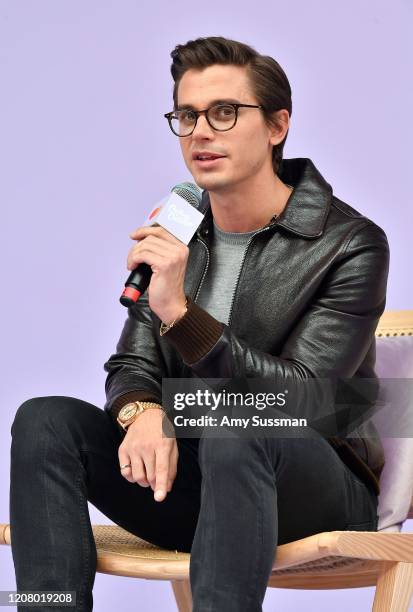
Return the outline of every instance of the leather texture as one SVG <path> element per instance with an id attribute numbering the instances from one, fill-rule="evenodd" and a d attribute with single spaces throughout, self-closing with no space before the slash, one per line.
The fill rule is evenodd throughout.
<path id="1" fill-rule="evenodd" d="M 335 196 L 331 187 L 308 157 L 282 160 L 278 174 L 282 181 L 293 186 L 294 190 L 281 214 L 254 235 L 247 248 L 234 294 L 229 320 L 215 344 L 195 363 L 185 363 L 176 347 L 168 341 L 168 335 L 159 337 L 160 320 L 149 309 L 146 293 L 129 311 L 116 351 L 103 366 L 108 373 L 106 383 L 107 411 L 121 395 L 137 390 L 147 392 L 150 399 L 161 402 L 162 377 L 240 378 L 244 377 L 271 378 L 278 382 L 331 377 L 377 379 L 375 371 L 375 331 L 386 302 L 386 289 L 389 265 L 389 248 L 385 232 L 371 220 Z M 378 492 L 378 480 L 384 464 L 383 449 L 379 438 L 363 437 L 363 433 L 372 436 L 370 431 L 360 429 L 354 438 L 329 440 L 351 469 Z M 185 281 L 185 291 L 195 302 L 200 285 L 208 268 L 211 233 L 213 229 L 211 210 L 208 206 L 205 217 L 189 245 L 190 252 Z M 251 206 L 259 206 L 259 202 L 251 202 Z"/>

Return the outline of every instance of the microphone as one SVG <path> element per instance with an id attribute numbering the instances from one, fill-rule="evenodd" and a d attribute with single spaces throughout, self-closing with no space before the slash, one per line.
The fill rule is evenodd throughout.
<path id="1" fill-rule="evenodd" d="M 171 191 L 171 194 L 159 202 L 151 211 L 143 226 L 161 226 L 182 242 L 188 244 L 204 217 L 206 206 L 203 202 L 202 191 L 196 184 L 189 182 L 178 183 Z M 126 307 L 133 306 L 149 286 L 152 270 L 148 264 L 142 262 L 130 273 L 119 301 Z"/>

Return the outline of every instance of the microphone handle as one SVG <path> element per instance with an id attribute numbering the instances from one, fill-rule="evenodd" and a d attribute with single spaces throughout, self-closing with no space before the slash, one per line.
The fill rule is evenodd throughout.
<path id="1" fill-rule="evenodd" d="M 119 300 L 122 305 L 126 307 L 134 306 L 139 298 L 146 290 L 150 283 L 150 279 L 152 274 L 152 269 L 147 263 L 140 263 L 130 274 L 125 284 L 125 288 Z"/>

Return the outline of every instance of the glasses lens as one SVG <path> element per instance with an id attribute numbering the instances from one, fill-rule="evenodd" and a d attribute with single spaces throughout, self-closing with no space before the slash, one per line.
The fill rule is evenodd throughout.
<path id="1" fill-rule="evenodd" d="M 235 123 L 236 119 L 236 110 L 234 106 L 230 105 L 217 105 L 210 108 L 208 112 L 208 117 L 211 124 L 215 129 L 224 131 L 232 128 Z"/>
<path id="2" fill-rule="evenodd" d="M 182 136 L 189 135 L 193 130 L 194 126 L 196 122 L 196 116 L 194 112 L 189 110 L 180 110 L 173 113 L 171 117 L 171 127 L 175 134 Z"/>

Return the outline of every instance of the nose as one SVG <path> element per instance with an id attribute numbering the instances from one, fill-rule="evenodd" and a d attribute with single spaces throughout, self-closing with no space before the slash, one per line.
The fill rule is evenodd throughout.
<path id="1" fill-rule="evenodd" d="M 206 139 L 211 139 L 214 135 L 214 131 L 209 124 L 206 118 L 205 113 L 199 115 L 195 128 L 192 134 L 193 138 L 203 139 L 208 138 Z"/>

